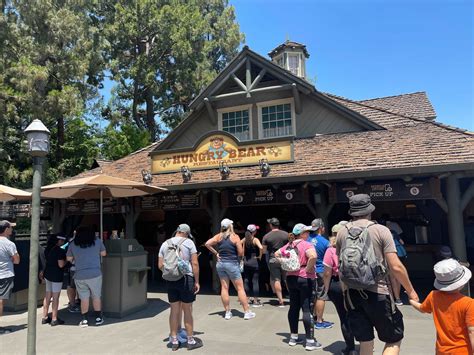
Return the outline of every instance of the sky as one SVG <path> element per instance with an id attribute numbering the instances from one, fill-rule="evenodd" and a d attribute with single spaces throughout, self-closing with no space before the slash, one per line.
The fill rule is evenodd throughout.
<path id="1" fill-rule="evenodd" d="M 434 107 L 439 122 L 474 131 L 473 91 L 473 32 L 474 2 L 470 0 L 331 0 L 229 0 L 235 8 L 238 23 L 246 38 L 245 43 L 251 49 L 265 56 L 272 49 L 288 39 L 305 44 L 310 55 L 306 67 L 309 79 L 313 80 L 318 90 L 358 100 L 422 91 L 426 92 Z"/>

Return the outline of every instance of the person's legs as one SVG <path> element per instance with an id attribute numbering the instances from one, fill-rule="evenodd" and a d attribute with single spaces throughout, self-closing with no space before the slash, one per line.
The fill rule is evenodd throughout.
<path id="1" fill-rule="evenodd" d="M 181 307 L 184 314 L 184 323 L 185 327 L 188 337 L 193 337 L 193 324 L 192 307 L 192 303 L 187 303 L 181 302 Z M 179 322 L 179 317 L 178 320 Z"/>
<path id="2" fill-rule="evenodd" d="M 253 293 L 252 294 L 256 299 L 256 301 L 259 301 L 259 271 L 258 269 L 254 269 L 252 275 L 252 281 L 251 279 L 252 289 Z"/>
<path id="3" fill-rule="evenodd" d="M 177 336 L 178 329 L 181 315 L 181 302 L 177 301 L 179 302 L 171 302 L 170 305 L 170 313 L 169 320 L 170 330 L 170 334 L 172 338 L 176 338 Z"/>
<path id="4" fill-rule="evenodd" d="M 301 278 L 298 278 L 298 285 L 300 301 L 300 305 L 303 312 L 303 324 L 305 329 L 306 339 L 310 340 L 314 339 L 314 322 L 312 318 L 311 309 L 310 305 L 312 304 L 311 299 L 314 285 L 313 280 Z"/>
<path id="5" fill-rule="evenodd" d="M 301 307 L 300 300 L 300 293 L 297 287 L 297 276 L 287 276 L 287 282 L 289 290 L 290 306 L 288 312 L 288 319 L 290 330 L 291 335 L 298 335 L 298 329 L 299 315 Z"/>
<path id="6" fill-rule="evenodd" d="M 279 263 L 275 261 L 269 263 L 270 276 L 272 287 L 272 288 L 278 299 L 279 304 L 283 306 L 282 286 L 281 282 L 282 278 L 282 271 Z"/>
<path id="7" fill-rule="evenodd" d="M 226 312 L 229 311 L 230 311 L 230 307 L 229 288 L 229 279 L 224 277 L 222 278 L 220 278 L 221 288 L 221 300 L 223 305 Z"/>
<path id="8" fill-rule="evenodd" d="M 372 341 L 361 341 L 360 343 L 360 347 L 359 354 L 362 355 L 373 355 L 374 349 L 374 340 L 370 340 Z"/>
<path id="9" fill-rule="evenodd" d="M 320 299 L 319 298 L 316 302 L 315 306 L 317 322 L 319 323 L 323 322 L 323 317 L 325 305 L 325 301 Z"/>
<path id="10" fill-rule="evenodd" d="M 242 277 L 238 279 L 232 280 L 232 282 L 237 291 L 239 300 L 242 305 L 244 312 L 248 312 L 249 310 L 249 306 L 247 296 L 245 292 Z"/>
<path id="11" fill-rule="evenodd" d="M 101 312 L 101 298 L 93 298 L 92 301 L 93 308 L 95 312 Z"/>
<path id="12" fill-rule="evenodd" d="M 3 301 L 5 300 L 1 299 L 0 300 L 0 317 L 4 316 L 3 315 Z"/>
<path id="13" fill-rule="evenodd" d="M 346 310 L 344 305 L 343 294 L 341 287 L 340 281 L 331 281 L 328 292 L 329 299 L 332 301 L 337 311 L 341 326 L 341 331 L 345 341 L 346 345 L 346 350 L 349 351 L 355 349 L 354 335 L 352 333 L 349 323 Z"/>
<path id="14" fill-rule="evenodd" d="M 43 303 L 43 319 L 47 319 L 49 314 L 49 308 L 51 300 L 52 294 L 52 292 L 50 291 L 46 291 Z"/>
<path id="15" fill-rule="evenodd" d="M 252 282 L 252 269 L 246 266 L 245 265 L 243 274 L 244 288 L 247 295 L 252 298 L 253 296 L 253 286 L 251 282 Z"/>
<path id="16" fill-rule="evenodd" d="M 384 347 L 383 354 L 384 355 L 398 355 L 400 352 L 401 341 L 394 343 L 386 343 Z"/>
<path id="17" fill-rule="evenodd" d="M 88 322 L 87 321 L 87 315 L 89 308 L 90 290 L 87 284 L 87 280 L 75 280 L 76 285 L 76 289 L 78 293 L 79 297 L 81 301 L 80 307 L 81 309 L 82 320 L 80 324 L 80 326 L 86 326 Z"/>
<path id="18" fill-rule="evenodd" d="M 58 319 L 57 315 L 58 315 L 60 291 L 58 292 L 53 292 L 52 295 L 52 319 L 53 321 Z M 48 315 L 44 316 L 46 318 L 47 316 Z"/>

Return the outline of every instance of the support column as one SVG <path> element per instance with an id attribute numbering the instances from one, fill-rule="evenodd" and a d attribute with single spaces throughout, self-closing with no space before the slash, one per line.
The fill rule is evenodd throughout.
<path id="1" fill-rule="evenodd" d="M 63 223 L 66 217 L 66 202 L 63 200 L 53 200 L 53 204 L 52 219 L 53 220 L 52 233 L 56 233 L 65 232 L 61 229 L 63 228 Z"/>
<path id="2" fill-rule="evenodd" d="M 451 175 L 447 177 L 447 194 L 448 216 L 448 227 L 450 244 L 454 254 L 459 260 L 463 262 L 467 261 L 467 256 L 463 220 L 460 191 L 459 178 L 455 175 Z"/>
<path id="3" fill-rule="evenodd" d="M 136 230 L 135 225 L 139 215 L 139 211 L 137 211 L 135 204 L 135 197 L 134 199 L 133 197 L 128 199 L 129 207 L 127 212 L 122 214 L 124 215 L 126 225 L 125 234 L 125 238 L 128 239 L 136 238 Z"/>

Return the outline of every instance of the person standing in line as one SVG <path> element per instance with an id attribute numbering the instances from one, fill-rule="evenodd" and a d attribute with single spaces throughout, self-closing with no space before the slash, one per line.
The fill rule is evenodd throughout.
<path id="1" fill-rule="evenodd" d="M 290 258 L 290 249 L 296 249 L 299 265 L 299 269 L 295 271 L 288 271 L 287 276 L 287 281 L 290 298 L 290 305 L 288 313 L 288 320 L 291 334 L 290 335 L 289 346 L 295 346 L 304 341 L 298 337 L 298 328 L 300 309 L 303 313 L 303 321 L 306 337 L 305 349 L 309 351 L 321 349 L 322 345 L 314 338 L 314 320 L 312 314 L 313 304 L 315 296 L 315 271 L 316 253 L 312 244 L 307 241 L 311 227 L 299 223 L 294 226 L 290 240 L 287 244 L 275 252 L 274 256 L 281 263 L 283 258 Z"/>
<path id="2" fill-rule="evenodd" d="M 242 240 L 242 246 L 244 250 L 244 271 L 243 273 L 245 290 L 249 299 L 249 303 L 254 307 L 261 307 L 262 304 L 259 298 L 259 261 L 261 260 L 263 253 L 263 248 L 261 243 L 256 236 L 259 227 L 253 224 L 247 225 L 247 231 L 245 232 L 245 236 Z"/>
<path id="3" fill-rule="evenodd" d="M 0 222 L 0 318 L 3 314 L 3 305 L 4 301 L 9 299 L 14 285 L 14 269 L 13 264 L 20 264 L 20 258 L 15 244 L 8 239 L 12 235 L 13 229 L 17 224 L 4 220 Z M 11 331 L 7 328 L 0 327 L 0 334 L 5 334 Z"/>
<path id="4" fill-rule="evenodd" d="M 225 311 L 224 319 L 229 320 L 233 317 L 230 307 L 229 290 L 229 281 L 231 281 L 237 291 L 239 300 L 244 310 L 244 319 L 247 320 L 254 318 L 256 314 L 250 310 L 244 287 L 239 263 L 239 259 L 243 257 L 243 249 L 242 244 L 238 235 L 234 233 L 233 224 L 232 220 L 226 218 L 221 221 L 221 232 L 206 242 L 206 247 L 216 256 L 217 260 L 216 269 L 220 279 L 221 285 L 221 298 Z"/>
<path id="5" fill-rule="evenodd" d="M 434 266 L 435 279 L 434 284 L 435 290 L 430 292 L 426 299 L 421 304 L 414 300 L 410 300 L 410 303 L 414 308 L 423 313 L 432 313 L 437 335 L 436 346 L 436 354 L 474 354 L 474 300 L 460 292 L 469 281 L 472 275 L 471 271 L 454 259 L 447 259 L 439 262 Z"/>
<path id="6" fill-rule="evenodd" d="M 102 282 L 101 257 L 106 257 L 106 250 L 102 240 L 96 237 L 94 232 L 91 228 L 83 227 L 79 227 L 74 242 L 70 244 L 67 253 L 67 260 L 71 262 L 75 262 L 76 269 L 75 278 L 76 287 L 81 303 L 81 313 L 82 319 L 78 326 L 86 328 L 89 324 L 87 315 L 89 310 L 89 302 L 91 297 L 94 311 L 95 325 L 98 326 L 104 323 L 104 319 L 102 315 L 102 307 L 101 298 Z"/>
<path id="7" fill-rule="evenodd" d="M 182 315 L 183 313 L 187 337 L 187 349 L 191 350 L 199 348 L 203 346 L 202 340 L 194 336 L 194 324 L 192 310 L 193 303 L 196 299 L 196 294 L 200 292 L 198 254 L 189 225 L 185 224 L 180 224 L 177 229 L 175 235 L 162 244 L 159 251 L 158 264 L 159 269 L 164 271 L 166 261 L 168 253 L 179 253 L 179 260 L 175 260 L 177 263 L 176 267 L 180 270 L 182 277 L 175 281 L 166 281 L 168 298 L 170 305 L 170 318 L 169 316 L 171 348 L 174 352 L 179 349 L 180 343 L 178 338 Z"/>
<path id="8" fill-rule="evenodd" d="M 271 230 L 263 237 L 262 241 L 264 253 L 268 253 L 268 266 L 270 274 L 270 278 L 271 286 L 278 299 L 278 303 L 279 307 L 284 307 L 284 304 L 282 290 L 282 283 L 285 277 L 285 273 L 282 269 L 280 264 L 275 257 L 274 253 L 288 242 L 288 233 L 280 229 L 280 221 L 276 218 L 271 218 L 267 220 Z"/>
<path id="9" fill-rule="evenodd" d="M 324 287 L 330 301 L 332 301 L 336 309 L 340 321 L 341 331 L 347 347 L 342 352 L 343 355 L 356 355 L 354 336 L 351 330 L 347 316 L 347 312 L 344 303 L 343 290 L 342 285 L 339 279 L 338 271 L 339 263 L 335 246 L 337 233 L 343 225 L 347 223 L 346 221 L 341 221 L 340 223 L 333 226 L 331 230 L 331 237 L 329 238 L 330 246 L 326 251 L 323 261 L 324 269 L 323 277 Z"/>
<path id="10" fill-rule="evenodd" d="M 387 228 L 389 228 L 392 234 L 395 245 L 396 246 L 397 254 L 401 262 L 406 266 L 407 253 L 404 244 L 405 244 L 403 240 L 397 232 L 393 228 L 393 224 L 387 224 Z M 401 306 L 404 304 L 400 297 L 401 291 L 401 285 L 399 281 L 391 273 L 390 278 L 393 295 L 395 299 L 395 303 L 397 306 Z M 402 228 L 398 227 L 400 230 Z"/>
<path id="11" fill-rule="evenodd" d="M 389 270 L 398 279 L 407 292 L 409 298 L 418 302 L 418 296 L 412 285 L 407 272 L 397 255 L 395 245 L 390 231 L 387 227 L 371 222 L 371 215 L 375 208 L 368 194 L 358 194 L 350 197 L 349 202 L 350 209 L 348 213 L 353 219 L 338 231 L 336 242 L 336 250 L 339 260 L 339 275 L 348 289 L 345 293 L 345 299 L 348 310 L 349 323 L 355 337 L 360 343 L 360 355 L 366 355 L 373 354 L 374 346 L 374 327 L 377 331 L 378 337 L 385 344 L 383 355 L 397 355 L 400 351 L 400 347 L 404 334 L 403 316 L 392 300 L 387 283 Z M 360 253 L 360 246 L 362 242 L 363 254 Z"/>
<path id="12" fill-rule="evenodd" d="M 80 300 L 76 299 L 77 295 L 75 283 L 74 279 L 75 271 L 75 266 L 74 262 L 68 262 L 65 269 L 65 275 L 67 290 L 67 294 L 69 302 L 68 303 L 68 311 L 71 313 L 80 313 Z M 67 252 L 69 246 L 75 239 L 76 232 L 74 229 L 72 236 L 67 243 L 66 243 L 60 247 Z"/>
<path id="13" fill-rule="evenodd" d="M 43 303 L 43 313 L 42 324 L 49 324 L 53 326 L 64 324 L 64 321 L 58 318 L 59 299 L 63 283 L 64 275 L 64 268 L 66 264 L 66 252 L 61 248 L 67 238 L 59 234 L 50 236 L 45 252 L 46 263 L 44 269 L 40 274 L 40 278 L 44 279 L 46 283 L 46 291 Z M 49 309 L 50 303 L 52 312 L 50 318 L 49 313 Z"/>
<path id="14" fill-rule="evenodd" d="M 315 304 L 314 313 L 316 317 L 315 329 L 328 329 L 333 327 L 333 323 L 331 322 L 324 321 L 323 316 L 326 301 L 329 299 L 324 288 L 323 277 L 324 268 L 323 261 L 325 253 L 330 246 L 329 241 L 323 235 L 325 232 L 325 226 L 323 220 L 320 218 L 315 218 L 311 224 L 312 228 L 308 240 L 308 242 L 312 243 L 316 250 L 317 255 L 316 266 L 316 285 L 317 289 L 316 293 L 317 299 Z"/>

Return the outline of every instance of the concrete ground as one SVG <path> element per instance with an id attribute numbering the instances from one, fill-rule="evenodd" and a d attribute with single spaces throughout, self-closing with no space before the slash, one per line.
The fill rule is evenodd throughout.
<path id="1" fill-rule="evenodd" d="M 41 325 L 41 308 L 38 309 L 37 338 L 37 354 L 163 354 L 172 352 L 167 348 L 168 326 L 168 305 L 165 293 L 148 293 L 148 307 L 144 310 L 122 319 L 105 318 L 105 323 L 99 327 L 79 328 L 80 315 L 67 312 L 65 305 L 67 301 L 64 290 L 60 302 L 63 308 L 60 312 L 60 317 L 66 321 L 65 325 L 54 327 L 47 325 Z M 224 320 L 220 297 L 215 295 L 199 295 L 194 307 L 195 328 L 196 334 L 204 341 L 204 347 L 193 351 L 196 354 L 293 354 L 306 352 L 301 345 L 290 348 L 287 344 L 289 333 L 287 318 L 288 307 L 280 308 L 271 305 L 268 298 L 264 298 L 265 305 L 261 308 L 254 309 L 258 316 L 254 320 L 243 321 L 243 314 L 235 296 L 231 297 L 234 316 L 230 321 Z M 402 344 L 402 354 L 418 355 L 434 353 L 435 335 L 434 326 L 430 315 L 419 314 L 409 306 L 401 306 L 405 321 L 405 338 Z M 27 320 L 27 312 L 7 313 L 0 319 L 0 326 L 12 327 L 13 333 L 0 335 L 0 354 L 26 354 Z M 314 353 L 339 354 L 344 347 L 336 313 L 332 303 L 328 302 L 325 313 L 325 319 L 336 323 L 333 329 L 315 331 L 316 338 L 323 344 L 324 348 Z M 382 344 L 376 340 L 375 354 L 381 354 Z M 186 352 L 186 349 L 179 349 L 176 354 Z M 304 328 L 300 322 L 300 334 Z"/>

